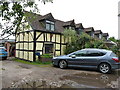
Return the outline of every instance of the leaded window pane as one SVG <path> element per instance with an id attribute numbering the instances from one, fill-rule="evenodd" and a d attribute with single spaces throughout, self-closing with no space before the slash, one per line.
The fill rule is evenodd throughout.
<path id="1" fill-rule="evenodd" d="M 54 31 L 55 27 L 54 29 L 54 25 L 51 25 L 51 30 Z"/>
<path id="2" fill-rule="evenodd" d="M 50 24 L 46 24 L 46 29 L 49 30 L 50 30 Z"/>

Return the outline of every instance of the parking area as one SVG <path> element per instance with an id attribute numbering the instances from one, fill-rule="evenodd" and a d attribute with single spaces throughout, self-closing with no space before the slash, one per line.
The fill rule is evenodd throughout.
<path id="1" fill-rule="evenodd" d="M 61 69 L 54 67 L 52 67 L 52 65 L 39 66 L 35 65 L 31 65 L 25 64 L 18 62 L 10 60 L 3 60 L 5 61 L 0 61 L 1 69 L 0 68 L 1 73 L 0 74 L 2 78 L 2 88 L 15 87 L 17 88 L 22 86 L 23 87 L 30 87 L 35 86 L 33 83 L 34 82 L 36 82 L 36 89 L 38 85 L 40 88 L 41 83 L 42 85 L 44 80 L 47 84 L 48 85 L 52 87 L 65 87 L 89 88 L 118 88 L 119 86 L 120 76 L 119 78 L 120 72 L 120 70 L 118 70 L 114 72 L 111 74 L 102 74 L 96 71 L 85 70 L 77 69 Z M 93 81 L 92 83 L 90 82 Z M 24 82 L 24 86 L 23 85 Z M 29 85 L 30 84 L 32 85 Z M 43 85 L 41 86 L 42 87 Z"/>

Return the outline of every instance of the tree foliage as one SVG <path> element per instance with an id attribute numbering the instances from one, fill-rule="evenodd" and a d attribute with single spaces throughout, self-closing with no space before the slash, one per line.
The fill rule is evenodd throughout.
<path id="1" fill-rule="evenodd" d="M 63 33 L 66 39 L 67 40 L 68 40 L 67 46 L 64 52 L 66 53 L 64 54 L 68 54 L 75 51 L 86 48 L 96 48 L 105 49 L 109 49 L 106 45 L 103 40 L 100 40 L 93 38 L 87 34 L 85 33 L 81 33 L 80 35 L 76 34 L 76 31 L 75 30 L 71 30 L 67 29 L 69 30 L 65 30 Z"/>
<path id="2" fill-rule="evenodd" d="M 9 0 L 9 2 L 6 2 L 2 0 L 1 2 L 0 0 L 0 20 L 2 20 L 2 22 L 0 22 L 0 28 L 2 32 L 1 36 L 5 35 L 6 33 L 11 35 L 16 33 L 15 32 L 15 31 L 18 27 L 21 21 L 23 16 L 24 16 L 24 10 L 25 12 L 26 8 L 29 8 L 29 11 L 32 12 L 39 12 L 39 10 L 37 6 L 38 6 L 36 3 L 31 0 L 16 0 L 16 3 L 15 0 Z M 54 0 L 38 0 L 40 3 L 40 1 L 45 4 L 47 2 L 51 2 Z"/>
<path id="3" fill-rule="evenodd" d="M 114 37 L 110 37 L 109 40 L 114 42 L 118 42 L 117 41 Z"/>
<path id="4" fill-rule="evenodd" d="M 116 53 L 119 57 L 120 59 L 120 40 L 115 39 L 114 37 L 110 37 L 109 40 L 110 40 L 117 44 L 117 45 L 112 47 L 111 50 Z"/>

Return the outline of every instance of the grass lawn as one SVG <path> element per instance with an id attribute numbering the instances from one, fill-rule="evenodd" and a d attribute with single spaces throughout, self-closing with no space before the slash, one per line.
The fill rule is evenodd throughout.
<path id="1" fill-rule="evenodd" d="M 14 61 L 26 64 L 36 65 L 45 66 L 51 66 L 53 64 L 50 62 L 45 62 L 43 63 L 39 61 L 35 62 L 31 62 L 22 60 L 15 58 L 11 59 L 14 60 Z"/>

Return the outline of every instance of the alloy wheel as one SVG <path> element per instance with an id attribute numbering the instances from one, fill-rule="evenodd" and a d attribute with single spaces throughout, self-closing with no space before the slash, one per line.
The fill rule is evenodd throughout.
<path id="1" fill-rule="evenodd" d="M 104 73 L 108 73 L 110 70 L 110 66 L 108 64 L 104 63 L 100 65 L 99 68 L 100 72 Z"/>
<path id="2" fill-rule="evenodd" d="M 67 67 L 67 62 L 63 60 L 59 62 L 59 67 L 62 69 Z"/>

